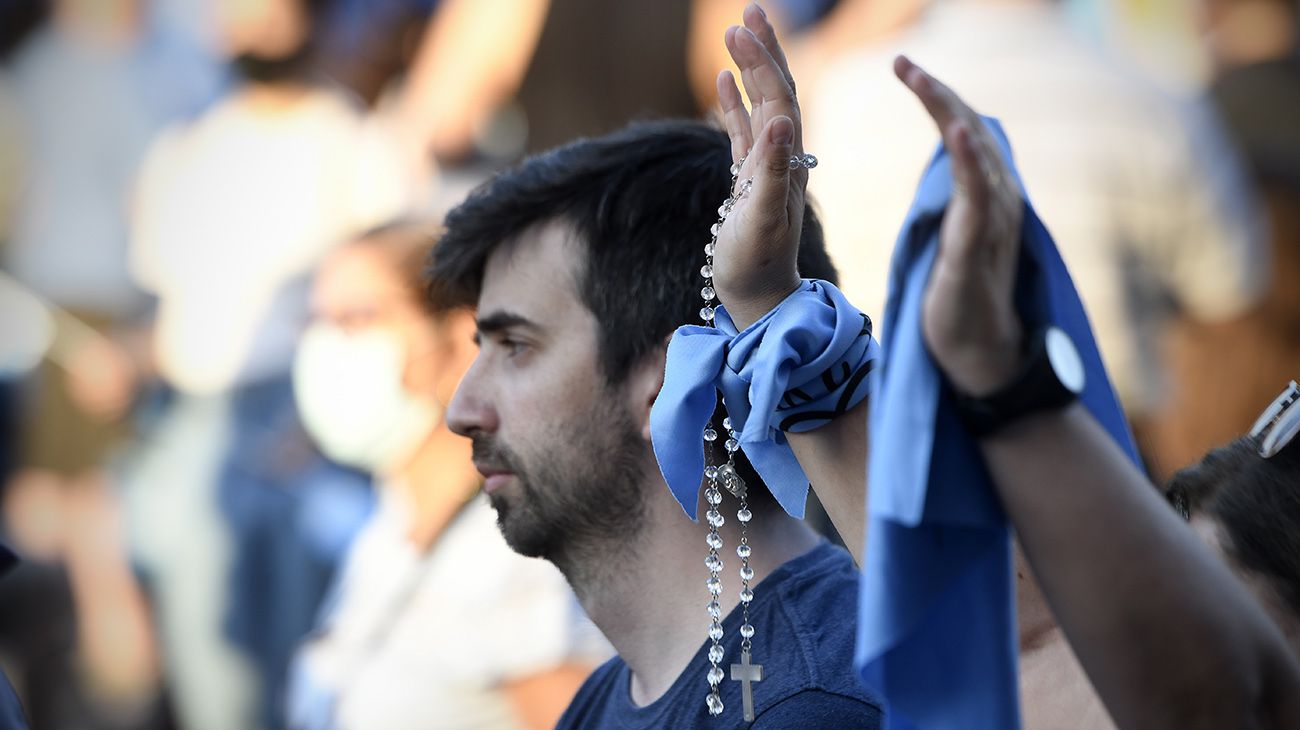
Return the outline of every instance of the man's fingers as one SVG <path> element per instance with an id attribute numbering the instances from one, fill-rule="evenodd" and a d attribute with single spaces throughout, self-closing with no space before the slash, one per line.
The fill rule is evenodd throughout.
<path id="1" fill-rule="evenodd" d="M 985 174 L 976 143 L 972 136 L 973 132 L 967 122 L 963 120 L 950 125 L 950 132 L 944 135 L 945 144 L 950 154 L 953 178 L 957 186 L 957 193 L 969 199 L 974 203 L 981 203 L 987 199 L 989 194 L 989 182 Z"/>
<path id="2" fill-rule="evenodd" d="M 750 118 L 731 72 L 724 70 L 719 75 L 717 81 L 717 89 L 722 111 L 724 125 L 731 142 L 733 162 L 737 162 L 748 154 L 753 145 L 753 135 Z"/>
<path id="3" fill-rule="evenodd" d="M 788 63 L 786 56 L 776 36 L 775 28 L 767 17 L 765 11 L 756 3 L 752 3 L 745 8 L 742 16 L 745 26 L 751 30 L 769 53 L 792 91 L 796 88 Z"/>
<path id="4" fill-rule="evenodd" d="M 755 161 L 753 183 L 746 209 L 760 227 L 777 227 L 786 224 L 789 187 L 791 183 L 789 160 L 793 153 L 795 126 L 790 117 L 778 116 L 770 121 L 762 131 L 755 143 L 752 156 Z"/>
<path id="5" fill-rule="evenodd" d="M 899 79 L 917 96 L 942 133 L 946 134 L 945 130 L 958 120 L 974 117 L 974 113 L 947 87 L 904 56 L 898 56 L 895 60 L 894 70 Z"/>
<path id="6" fill-rule="evenodd" d="M 952 159 L 954 181 L 959 195 L 982 205 L 989 197 L 993 183 L 1002 179 L 1004 166 L 997 148 L 983 122 L 953 91 L 904 56 L 895 58 L 895 71 L 898 76 L 920 100 L 936 124 Z"/>
<path id="7" fill-rule="evenodd" d="M 739 28 L 734 34 L 730 34 L 728 48 L 741 73 L 741 80 L 750 103 L 753 126 L 763 128 L 775 116 L 784 115 L 796 120 L 798 113 L 793 91 L 775 60 L 749 28 Z"/>

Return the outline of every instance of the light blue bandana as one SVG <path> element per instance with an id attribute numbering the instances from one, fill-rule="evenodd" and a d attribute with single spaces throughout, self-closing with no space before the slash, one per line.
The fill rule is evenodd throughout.
<path id="1" fill-rule="evenodd" d="M 688 515 L 694 520 L 705 467 L 702 434 L 716 406 L 720 389 L 741 448 L 778 502 L 790 515 L 802 518 L 809 484 L 782 431 L 802 432 L 815 428 L 860 402 L 868 392 L 868 377 L 880 350 L 871 335 L 871 321 L 849 303 L 838 289 L 823 280 L 805 280 L 793 294 L 741 333 L 721 305 L 715 311 L 716 328 L 688 325 L 676 330 L 667 350 L 664 384 L 651 410 L 652 444 L 665 481 Z"/>

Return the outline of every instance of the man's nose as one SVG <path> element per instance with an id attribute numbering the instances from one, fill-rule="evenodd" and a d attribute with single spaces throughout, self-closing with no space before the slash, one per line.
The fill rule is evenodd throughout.
<path id="1" fill-rule="evenodd" d="M 462 379 L 448 407 L 447 414 L 447 424 L 453 432 L 463 436 L 471 436 L 476 433 L 494 433 L 500 423 L 490 396 L 487 379 L 480 366 L 480 359 L 476 359 Z"/>

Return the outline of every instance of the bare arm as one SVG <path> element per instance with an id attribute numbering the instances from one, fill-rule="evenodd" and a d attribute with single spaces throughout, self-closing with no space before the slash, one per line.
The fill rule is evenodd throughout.
<path id="1" fill-rule="evenodd" d="M 399 123 L 411 142 L 444 158 L 464 154 L 471 146 L 476 129 L 488 120 L 498 105 L 509 99 L 518 89 L 534 53 L 549 7 L 549 0 L 449 0 L 440 6 L 423 35 L 399 104 Z"/>
<path id="2" fill-rule="evenodd" d="M 981 446 L 1001 500 L 1052 609 L 1107 708 L 1120 727 L 1290 727 L 1300 720 L 1300 675 L 1278 631 L 1226 567 L 1186 527 L 1085 408 L 1077 404 L 1064 411 L 1030 416 L 983 441 Z"/>
<path id="3" fill-rule="evenodd" d="M 1000 499 L 1058 621 L 1111 714 L 1122 727 L 1300 727 L 1300 668 L 1287 650 L 1281 634 L 1226 567 L 1179 520 L 1086 409 L 1077 404 L 1064 410 L 1025 417 L 982 441 L 981 447 Z M 976 396 L 992 392 L 1011 379 L 1018 365 L 1022 331 L 1012 302 L 1021 200 L 983 122 L 951 91 L 903 58 L 896 70 L 936 120 L 952 159 L 956 189 L 940 234 L 940 252 L 924 297 L 923 326 L 928 347 L 953 387 Z"/>
<path id="4" fill-rule="evenodd" d="M 848 412 L 826 425 L 809 432 L 787 434 L 790 445 L 828 515 L 856 562 L 861 566 L 865 542 L 865 508 L 867 496 L 866 471 L 869 446 L 867 419 L 869 400 L 864 400 Z"/>

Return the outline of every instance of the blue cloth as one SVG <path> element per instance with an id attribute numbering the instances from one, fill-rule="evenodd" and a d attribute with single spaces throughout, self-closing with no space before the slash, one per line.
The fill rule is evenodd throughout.
<path id="1" fill-rule="evenodd" d="M 0 728 L 7 730 L 25 730 L 28 726 L 20 701 L 8 680 L 2 672 L 0 672 Z"/>
<path id="2" fill-rule="evenodd" d="M 23 730 L 28 727 L 21 703 L 4 673 L 0 671 L 0 728 L 7 730 Z M 18 563 L 17 557 L 4 543 L 0 541 L 0 578 Z"/>
<path id="3" fill-rule="evenodd" d="M 880 350 L 870 334 L 871 322 L 830 283 L 818 280 L 804 280 L 798 289 L 743 332 L 739 332 L 723 306 L 715 308 L 715 327 L 682 326 L 674 334 L 667 351 L 664 384 L 651 410 L 652 443 L 663 478 L 687 514 L 694 520 L 705 465 L 702 434 L 713 414 L 720 389 L 743 452 L 776 500 L 790 515 L 802 518 L 809 484 L 782 431 L 810 431 L 861 401 L 866 395 L 869 374 Z M 720 434 L 717 442 L 719 454 L 726 435 Z"/>
<path id="4" fill-rule="evenodd" d="M 861 591 L 857 661 L 863 679 L 888 701 L 891 728 L 1018 728 L 1017 650 L 1009 528 L 977 446 L 960 425 L 943 381 L 922 340 L 921 300 L 938 248 L 939 228 L 952 188 L 949 158 L 940 147 L 923 178 L 894 253 L 884 320 L 883 362 L 876 372 L 870 417 L 869 522 Z M 1081 400 L 1136 464 L 1139 458 L 1104 369 L 1083 307 L 1049 233 L 1026 202 L 1015 303 L 1027 331 L 1051 322 L 1069 333 L 1083 359 L 1087 381 Z M 1012 152 L 998 123 L 986 119 L 1010 167 Z"/>
<path id="5" fill-rule="evenodd" d="M 631 671 L 619 656 L 612 659 L 589 676 L 558 724 L 557 729 L 616 728 L 623 730 L 659 728 L 725 730 L 733 728 L 824 730 L 871 729 L 882 727 L 882 705 L 853 677 L 851 649 L 858 575 L 851 558 L 843 549 L 824 543 L 781 566 L 755 587 L 755 599 L 751 606 L 751 622 L 755 627 L 753 662 L 764 666 L 765 679 L 753 684 L 756 719 L 752 724 L 744 722 L 740 683 L 726 678 L 719 687 L 725 710 L 720 717 L 709 717 L 705 701 L 709 688 L 705 678 L 710 666 L 706 655 L 711 643 L 706 641 L 666 694 L 645 707 L 635 707 L 630 700 Z M 724 619 L 723 670 L 730 678 L 730 665 L 740 660 L 740 611 L 734 611 Z M 703 640 L 707 621 L 702 608 L 698 630 Z"/>

